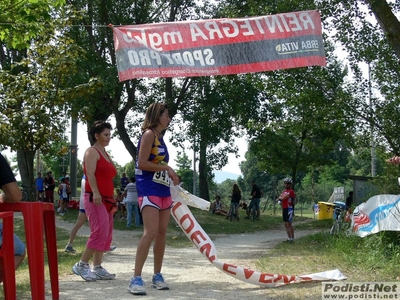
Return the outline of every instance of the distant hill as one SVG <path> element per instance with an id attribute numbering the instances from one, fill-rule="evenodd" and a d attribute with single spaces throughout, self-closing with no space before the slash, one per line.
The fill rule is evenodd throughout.
<path id="1" fill-rule="evenodd" d="M 215 178 L 214 178 L 216 183 L 221 183 L 227 179 L 237 180 L 236 179 L 241 175 L 228 172 L 222 171 L 214 171 Z"/>

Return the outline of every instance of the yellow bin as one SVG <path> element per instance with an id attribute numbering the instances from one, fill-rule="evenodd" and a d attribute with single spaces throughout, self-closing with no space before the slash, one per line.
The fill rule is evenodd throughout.
<path id="1" fill-rule="evenodd" d="M 335 205 L 331 203 L 325 202 L 318 202 L 319 209 L 318 214 L 318 220 L 328 219 L 332 219 Z"/>

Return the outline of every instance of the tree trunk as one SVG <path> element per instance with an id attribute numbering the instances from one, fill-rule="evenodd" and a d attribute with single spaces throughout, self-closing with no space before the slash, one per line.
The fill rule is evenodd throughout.
<path id="1" fill-rule="evenodd" d="M 17 159 L 23 188 L 24 192 L 28 195 L 28 201 L 36 201 L 36 191 L 34 183 L 35 176 L 34 167 L 34 162 L 35 152 L 32 152 L 24 150 L 17 150 Z"/>
<path id="2" fill-rule="evenodd" d="M 387 1 L 379 0 L 365 0 L 366 3 L 370 5 L 370 7 L 376 18 L 385 35 L 393 49 L 397 57 L 400 59 L 400 22 L 395 15 L 392 10 Z"/>
<path id="3" fill-rule="evenodd" d="M 137 147 L 133 144 L 131 139 L 126 130 L 125 125 L 125 118 L 121 118 L 116 116 L 116 127 L 120 138 L 124 145 L 126 149 L 132 157 L 132 161 L 134 161 L 134 165 L 135 165 L 137 156 Z"/>

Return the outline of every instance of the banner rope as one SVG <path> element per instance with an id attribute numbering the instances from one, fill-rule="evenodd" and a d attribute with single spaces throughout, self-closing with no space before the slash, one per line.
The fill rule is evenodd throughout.
<path id="1" fill-rule="evenodd" d="M 298 275 L 289 275 L 275 274 L 257 271 L 222 262 L 218 260 L 217 254 L 217 250 L 214 244 L 207 234 L 198 223 L 193 215 L 187 205 L 204 210 L 209 210 L 209 202 L 205 200 L 195 196 L 178 186 L 171 185 L 171 195 L 174 202 L 171 214 L 184 233 L 205 258 L 209 260 L 214 266 L 226 274 L 245 282 L 267 288 L 276 287 L 293 283 L 321 281 L 342 280 L 348 279 L 337 269 L 311 274 L 296 276 Z"/>

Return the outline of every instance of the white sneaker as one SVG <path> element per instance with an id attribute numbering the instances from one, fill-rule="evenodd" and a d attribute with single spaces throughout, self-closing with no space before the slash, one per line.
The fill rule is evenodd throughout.
<path id="1" fill-rule="evenodd" d="M 165 282 L 163 277 L 161 273 L 157 273 L 153 275 L 151 287 L 156 288 L 158 290 L 168 290 L 169 288 L 168 284 L 166 283 Z"/>
<path id="2" fill-rule="evenodd" d="M 110 274 L 106 269 L 101 266 L 92 270 L 92 273 L 98 278 L 96 279 L 103 280 L 110 280 L 115 278 L 116 276 L 116 274 Z"/>
<path id="3" fill-rule="evenodd" d="M 72 268 L 73 273 L 77 275 L 80 275 L 84 280 L 89 281 L 96 281 L 97 277 L 92 273 L 88 264 L 82 266 L 78 261 Z"/>

